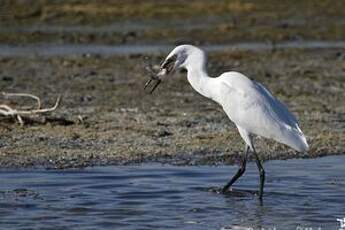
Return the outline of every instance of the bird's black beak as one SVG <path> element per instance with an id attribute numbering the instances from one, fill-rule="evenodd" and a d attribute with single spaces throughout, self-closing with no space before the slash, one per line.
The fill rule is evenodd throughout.
<path id="1" fill-rule="evenodd" d="M 174 69 L 177 58 L 177 57 L 178 56 L 174 55 L 170 57 L 164 61 L 161 65 L 160 70 L 162 71 L 164 68 L 166 71 L 165 75 L 166 74 L 167 74 L 171 73 Z"/>
<path id="2" fill-rule="evenodd" d="M 163 62 L 160 67 L 160 71 L 156 74 L 151 70 L 150 71 L 151 75 L 149 80 L 145 83 L 144 90 L 152 83 L 150 82 L 155 82 L 153 86 L 150 91 L 151 95 L 154 91 L 162 81 L 160 78 L 160 77 L 168 74 L 172 72 L 174 68 L 176 60 L 176 56 L 172 56 L 164 61 Z"/>

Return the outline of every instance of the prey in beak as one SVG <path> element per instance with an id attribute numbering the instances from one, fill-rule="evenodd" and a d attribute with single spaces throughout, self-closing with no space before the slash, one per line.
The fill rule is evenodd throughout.
<path id="1" fill-rule="evenodd" d="M 167 75 L 173 71 L 176 60 L 176 56 L 175 55 L 167 59 L 161 64 L 160 69 L 158 73 L 155 73 L 151 66 L 145 68 L 148 70 L 150 74 L 150 79 L 146 82 L 144 86 L 144 90 L 146 90 L 151 83 L 154 82 L 153 86 L 149 92 L 150 92 L 151 95 L 154 91 L 162 81 L 161 78 L 162 77 L 166 75 Z"/>
<path id="2" fill-rule="evenodd" d="M 154 81 L 155 82 L 153 86 L 150 91 L 150 94 L 154 93 L 153 92 L 158 86 L 161 82 L 161 80 L 158 76 L 158 74 L 154 74 L 152 70 L 150 69 L 149 69 L 151 74 L 150 79 L 146 82 L 144 86 L 144 90 L 146 90 L 146 89 L 151 83 L 152 82 Z"/>

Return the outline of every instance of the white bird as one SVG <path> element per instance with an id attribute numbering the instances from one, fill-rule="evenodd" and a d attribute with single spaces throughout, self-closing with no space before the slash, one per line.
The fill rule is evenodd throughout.
<path id="1" fill-rule="evenodd" d="M 232 71 L 226 72 L 215 78 L 208 76 L 206 69 L 206 56 L 204 52 L 197 47 L 190 45 L 180 45 L 171 51 L 162 64 L 156 78 L 157 82 L 152 92 L 160 82 L 160 77 L 168 74 L 179 68 L 183 68 L 187 70 L 187 78 L 192 87 L 200 94 L 217 102 L 223 109 L 232 122 L 234 122 L 238 130 L 246 145 L 244 153 L 242 157 L 240 167 L 237 172 L 223 188 L 222 192 L 226 192 L 238 178 L 242 176 L 245 171 L 248 152 L 251 150 L 255 157 L 260 176 L 259 198 L 262 199 L 265 176 L 265 172 L 260 160 L 255 150 L 253 142 L 253 135 L 256 135 L 271 139 L 284 144 L 300 152 L 306 152 L 309 148 L 305 137 L 299 126 L 296 117 L 288 111 L 287 107 L 276 98 L 261 84 L 250 79 L 241 73 Z M 145 87 L 151 82 L 150 80 Z"/>

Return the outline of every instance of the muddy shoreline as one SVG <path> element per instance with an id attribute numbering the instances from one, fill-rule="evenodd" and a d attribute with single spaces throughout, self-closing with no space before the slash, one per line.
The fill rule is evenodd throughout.
<path id="1" fill-rule="evenodd" d="M 14 120 L 2 117 L 0 129 L 2 134 L 0 149 L 1 153 L 0 164 L 2 168 L 15 167 L 30 167 L 61 168 L 116 164 L 136 164 L 146 162 L 158 162 L 183 165 L 218 164 L 232 164 L 237 162 L 238 155 L 243 149 L 243 142 L 240 138 L 235 127 L 224 114 L 219 106 L 194 92 L 189 85 L 183 72 L 178 73 L 165 81 L 153 96 L 143 90 L 143 85 L 148 76 L 142 69 L 145 64 L 144 57 L 140 55 L 116 56 L 107 57 L 89 55 L 61 57 L 0 58 L 0 85 L 4 92 L 30 92 L 44 98 L 43 102 L 46 106 L 53 104 L 57 95 L 63 94 L 62 106 L 44 120 L 32 118 L 24 127 L 20 127 Z M 287 50 L 253 52 L 247 51 L 222 52 L 210 53 L 208 68 L 211 76 L 215 76 L 227 70 L 234 70 L 246 73 L 254 79 L 261 82 L 283 101 L 298 118 L 311 146 L 310 155 L 301 155 L 279 144 L 261 139 L 256 140 L 257 148 L 263 159 L 284 159 L 300 157 L 313 157 L 336 154 L 343 154 L 345 139 L 344 131 L 345 107 L 343 102 L 344 94 L 344 63 L 338 49 L 314 50 L 291 49 Z M 163 55 L 150 55 L 150 61 L 158 64 Z"/>
<path id="2" fill-rule="evenodd" d="M 242 72 L 267 86 L 297 116 L 310 144 L 311 148 L 308 155 L 300 154 L 280 144 L 258 138 L 256 142 L 257 149 L 264 160 L 313 157 L 345 153 L 345 49 L 342 45 L 345 37 L 344 11 L 340 4 L 330 0 L 312 4 L 305 1 L 289 1 L 279 5 L 270 1 L 219 1 L 219 5 L 211 1 L 176 1 L 172 3 L 153 0 L 139 2 L 135 1 L 90 1 L 60 1 L 59 5 L 51 1 L 31 1 L 30 11 L 26 10 L 30 1 L 12 1 L 0 9 L 0 91 L 33 93 L 41 98 L 44 106 L 53 105 L 57 96 L 62 95 L 61 105 L 57 110 L 43 118 L 31 117 L 22 128 L 14 119 L 0 117 L 0 168 L 40 167 L 47 168 L 64 168 L 109 165 L 138 164 L 148 162 L 157 162 L 180 165 L 212 165 L 236 163 L 245 146 L 236 129 L 219 106 L 194 92 L 187 82 L 186 75 L 183 70 L 166 80 L 152 96 L 142 89 L 149 75 L 143 70 L 148 61 L 157 66 L 165 56 L 168 48 L 181 43 L 190 43 L 203 46 L 209 51 L 208 71 L 211 76 L 217 76 L 225 71 L 233 70 Z M 113 52 L 111 47 L 147 47 L 135 52 Z M 339 45 L 335 47 L 313 47 L 311 41 Z M 10 103 L 14 106 L 24 105 L 25 101 L 11 102 L 0 96 L 0 103 Z M 304 44 L 310 47 L 279 47 L 279 44 Z M 247 48 L 243 44 L 262 44 L 264 48 L 257 49 Z M 163 46 L 162 50 L 147 51 L 150 45 Z M 231 48 L 231 44 L 242 44 L 242 49 Z M 222 50 L 222 44 L 229 47 Z M 48 55 L 50 49 L 54 51 Z"/>

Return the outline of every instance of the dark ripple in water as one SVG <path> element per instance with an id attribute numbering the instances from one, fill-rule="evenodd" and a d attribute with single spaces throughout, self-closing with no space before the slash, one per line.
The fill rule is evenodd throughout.
<path id="1" fill-rule="evenodd" d="M 181 167 L 158 165 L 89 168 L 82 170 L 46 171 L 42 170 L 0 171 L 1 178 L 0 191 L 0 229 L 26 229 L 30 228 L 57 229 L 101 229 L 105 228 L 138 229 L 163 228 L 206 229 L 239 229 L 233 226 L 239 226 L 259 228 L 294 229 L 298 226 L 337 230 L 340 226 L 336 219 L 345 217 L 345 155 L 308 160 L 273 161 L 265 163 L 267 174 L 266 192 L 262 206 L 253 192 L 257 189 L 258 178 L 255 165 L 250 163 L 247 173 L 237 186 L 235 192 L 224 195 L 217 193 L 219 186 L 226 182 L 235 171 L 237 167 Z"/>

